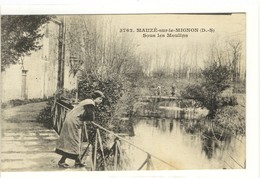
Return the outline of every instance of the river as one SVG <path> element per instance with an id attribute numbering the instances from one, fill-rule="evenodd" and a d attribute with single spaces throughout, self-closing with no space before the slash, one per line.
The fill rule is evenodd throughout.
<path id="1" fill-rule="evenodd" d="M 233 137 L 228 141 L 217 141 L 213 139 L 205 139 L 198 133 L 190 134 L 185 131 L 185 126 L 178 120 L 167 118 L 136 118 L 137 122 L 135 122 L 134 127 L 135 137 L 129 137 L 132 143 L 133 143 L 142 149 L 150 153 L 152 157 L 152 162 L 156 170 L 168 170 L 181 169 L 185 170 L 192 169 L 239 169 L 244 168 L 245 164 L 246 154 L 245 137 L 237 138 Z M 128 165 L 125 169 L 130 170 L 138 170 L 147 157 L 147 154 L 139 149 L 127 144 L 123 144 L 124 151 L 127 153 L 128 157 L 127 161 Z M 145 165 L 142 169 L 146 169 Z"/>

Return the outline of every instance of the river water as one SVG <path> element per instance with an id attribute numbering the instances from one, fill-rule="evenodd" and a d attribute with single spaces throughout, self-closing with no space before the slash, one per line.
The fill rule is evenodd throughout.
<path id="1" fill-rule="evenodd" d="M 245 137 L 236 138 L 232 137 L 227 141 L 218 141 L 210 139 L 210 140 L 204 138 L 198 133 L 189 134 L 185 130 L 185 126 L 179 121 L 175 119 L 165 118 L 136 118 L 137 122 L 135 122 L 134 127 L 135 137 L 129 137 L 130 141 L 140 148 L 137 148 L 128 144 L 122 143 L 123 149 L 128 157 L 126 160 L 128 166 L 125 167 L 126 170 L 137 170 L 147 158 L 147 153 L 142 152 L 145 151 L 151 154 L 151 159 L 155 169 L 157 170 L 194 169 L 239 169 L 244 168 L 245 164 L 246 154 Z M 146 169 L 145 165 L 142 169 Z"/>

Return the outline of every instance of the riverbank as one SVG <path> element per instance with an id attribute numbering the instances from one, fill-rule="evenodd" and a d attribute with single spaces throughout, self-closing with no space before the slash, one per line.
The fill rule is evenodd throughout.
<path id="1" fill-rule="evenodd" d="M 146 77 L 138 81 L 137 85 L 139 88 L 140 95 L 151 95 L 156 93 L 156 89 L 159 85 L 161 88 L 161 95 L 168 96 L 172 95 L 171 94 L 173 84 L 175 85 L 176 89 L 176 94 L 179 95 L 188 85 L 197 84 L 202 80 L 199 78 L 195 78 L 185 79 L 187 78 L 180 79 L 176 79 L 171 76 L 166 76 L 164 77 Z M 246 87 L 245 82 L 236 82 L 231 84 L 232 92 L 232 93 L 237 94 L 246 94 Z"/>

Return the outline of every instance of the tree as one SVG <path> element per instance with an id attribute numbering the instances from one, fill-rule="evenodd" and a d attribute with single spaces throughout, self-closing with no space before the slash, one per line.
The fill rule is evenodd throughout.
<path id="1" fill-rule="evenodd" d="M 203 70 L 202 71 L 202 82 L 198 84 L 187 86 L 185 90 L 182 94 L 183 97 L 188 98 L 192 98 L 200 102 L 201 106 L 202 106 L 208 109 L 209 111 L 208 117 L 213 119 L 214 118 L 218 108 L 223 106 L 220 102 L 219 97 L 222 92 L 230 86 L 231 78 L 231 71 L 229 66 L 225 65 L 218 64 L 217 62 L 213 62 Z"/>
<path id="2" fill-rule="evenodd" d="M 41 26 L 49 21 L 53 16 L 39 15 L 5 15 L 1 17 L 1 57 L 2 61 L 1 66 L 1 71 L 4 71 L 6 67 L 7 67 L 11 64 L 16 64 L 21 56 L 29 55 L 31 51 L 35 51 L 40 49 L 42 47 L 39 43 L 39 38 L 40 40 L 43 36 L 40 30 Z"/>
<path id="3" fill-rule="evenodd" d="M 232 40 L 234 41 L 230 41 L 229 44 L 231 49 L 232 57 L 232 71 L 233 75 L 232 77 L 233 81 L 238 81 L 240 78 L 241 61 L 242 45 L 241 41 L 237 40 Z"/>
<path id="4" fill-rule="evenodd" d="M 140 62 L 142 57 L 136 52 L 137 44 L 135 44 L 132 37 L 125 34 L 118 34 L 116 29 L 111 21 L 108 17 L 96 16 L 66 16 L 66 50 L 68 57 L 74 56 L 82 61 L 78 78 L 79 82 L 78 88 L 79 90 L 79 99 L 85 98 L 94 90 L 100 90 L 105 93 L 106 99 L 100 106 L 100 111 L 97 115 L 101 118 L 99 123 L 103 126 L 117 132 L 120 130 L 116 126 L 122 126 L 121 117 L 129 117 L 132 111 L 136 93 L 135 90 L 137 81 L 140 76 L 143 76 L 143 68 Z"/>
<path id="5" fill-rule="evenodd" d="M 207 61 L 208 63 L 213 62 L 217 62 L 222 65 L 227 65 L 230 67 L 232 74 L 232 78 L 233 82 L 239 82 L 242 76 L 245 71 L 245 64 L 242 57 L 243 55 L 243 44 L 241 40 L 236 38 L 234 39 L 229 39 L 224 41 L 221 39 L 217 39 L 213 40 L 212 44 L 210 44 L 209 49 L 208 59 Z"/>

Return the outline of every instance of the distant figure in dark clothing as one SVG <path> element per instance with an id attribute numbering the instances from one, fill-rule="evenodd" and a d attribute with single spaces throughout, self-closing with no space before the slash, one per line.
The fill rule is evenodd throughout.
<path id="1" fill-rule="evenodd" d="M 60 135 L 59 139 L 57 141 L 57 146 L 55 152 L 61 155 L 63 155 L 62 156 L 58 163 L 59 167 L 66 168 L 70 166 L 65 162 L 67 158 L 75 160 L 75 167 L 83 167 L 85 166 L 81 161 L 79 157 L 80 148 L 81 136 L 81 130 L 84 123 L 84 121 L 91 121 L 95 120 L 95 106 L 101 103 L 104 97 L 103 93 L 99 91 L 95 91 L 93 94 L 92 99 L 86 99 L 82 101 L 69 112 L 67 114 Z"/>
<path id="2" fill-rule="evenodd" d="M 174 83 L 171 88 L 171 95 L 174 96 L 175 96 L 176 92 L 176 87 Z"/>
<path id="3" fill-rule="evenodd" d="M 157 95 L 160 96 L 161 94 L 161 86 L 159 85 L 156 90 L 157 90 Z"/>

